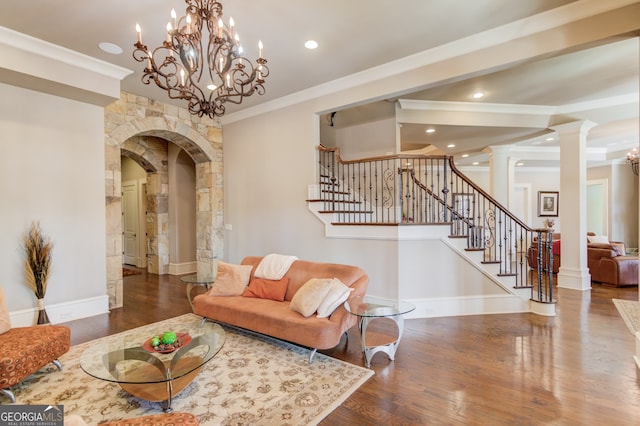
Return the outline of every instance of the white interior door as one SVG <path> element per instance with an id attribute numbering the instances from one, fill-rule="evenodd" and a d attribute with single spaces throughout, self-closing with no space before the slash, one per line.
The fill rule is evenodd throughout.
<path id="1" fill-rule="evenodd" d="M 122 212 L 123 244 L 123 264 L 136 265 L 139 254 L 139 245 L 138 241 L 139 229 L 139 218 L 138 189 L 137 182 L 127 182 L 122 184 Z"/>

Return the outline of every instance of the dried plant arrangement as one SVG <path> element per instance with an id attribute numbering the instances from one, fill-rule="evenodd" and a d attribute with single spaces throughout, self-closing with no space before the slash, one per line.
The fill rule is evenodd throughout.
<path id="1" fill-rule="evenodd" d="M 24 237 L 24 246 L 26 257 L 25 265 L 26 281 L 27 285 L 31 288 L 38 301 L 38 317 L 37 324 L 46 324 L 50 322 L 44 306 L 44 300 L 51 267 L 51 263 L 53 244 L 47 236 L 43 234 L 38 223 L 33 221 L 29 230 Z"/>

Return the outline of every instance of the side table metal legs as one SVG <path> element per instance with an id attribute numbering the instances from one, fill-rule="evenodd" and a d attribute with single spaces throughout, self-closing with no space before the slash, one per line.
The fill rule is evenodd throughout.
<path id="1" fill-rule="evenodd" d="M 380 316 L 372 317 L 361 317 L 359 320 L 359 327 L 365 364 L 369 369 L 371 360 L 374 354 L 381 352 L 386 353 L 392 362 L 395 358 L 395 354 L 403 333 L 404 323 L 403 315 L 398 315 L 394 309 L 389 307 L 379 307 L 376 313 Z M 381 319 L 386 319 L 394 321 L 398 330 L 397 336 L 394 340 L 381 344 L 376 344 L 375 339 L 367 339 L 367 329 L 370 323 Z"/>
<path id="2" fill-rule="evenodd" d="M 187 298 L 190 304 L 192 310 L 193 312 L 193 306 L 191 294 L 192 290 L 195 286 L 204 286 L 207 292 L 210 288 L 210 284 L 196 283 L 189 282 L 186 286 L 186 290 Z"/>

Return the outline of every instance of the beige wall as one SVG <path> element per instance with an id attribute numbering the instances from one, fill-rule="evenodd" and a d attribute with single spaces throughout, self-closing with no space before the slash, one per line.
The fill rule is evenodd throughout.
<path id="1" fill-rule="evenodd" d="M 22 236 L 32 221 L 39 221 L 43 231 L 53 240 L 52 270 L 45 300 L 52 321 L 71 318 L 72 313 L 65 311 L 56 313 L 53 305 L 81 299 L 106 298 L 105 274 L 104 145 L 104 113 L 103 108 L 21 88 L 0 84 L 0 125 L 2 132 L 0 163 L 0 252 L 0 283 L 5 290 L 9 312 L 35 308 L 35 299 L 30 289 L 24 284 Z"/>

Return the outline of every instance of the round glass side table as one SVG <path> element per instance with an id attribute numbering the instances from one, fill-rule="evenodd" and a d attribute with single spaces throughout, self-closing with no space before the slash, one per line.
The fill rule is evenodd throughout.
<path id="1" fill-rule="evenodd" d="M 358 316 L 358 322 L 364 358 L 366 366 L 370 368 L 370 363 L 372 358 L 375 353 L 380 352 L 386 353 L 392 362 L 395 358 L 395 354 L 403 333 L 404 323 L 403 315 L 415 310 L 415 305 L 401 300 L 381 302 L 369 302 L 366 297 L 357 297 L 349 300 L 344 304 L 346 310 L 351 314 Z M 397 327 L 397 334 L 381 333 L 377 331 L 368 331 L 367 329 L 372 322 L 381 319 L 388 319 L 393 321 Z"/>
<path id="2" fill-rule="evenodd" d="M 216 277 L 212 275 L 202 275 L 194 274 L 180 277 L 181 281 L 185 282 L 187 284 L 186 289 L 187 297 L 193 311 L 193 307 L 191 293 L 194 286 L 204 286 L 207 292 L 209 290 Z"/>

